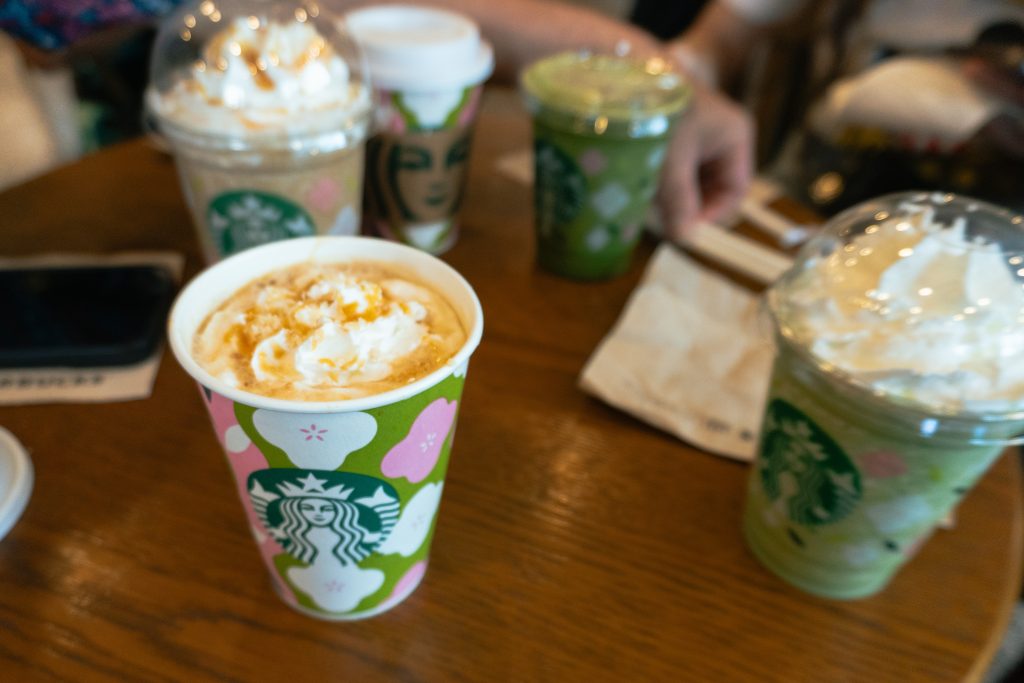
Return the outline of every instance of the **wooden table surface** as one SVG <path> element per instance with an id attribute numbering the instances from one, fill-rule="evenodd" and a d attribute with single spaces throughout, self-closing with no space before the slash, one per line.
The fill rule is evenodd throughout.
<path id="1" fill-rule="evenodd" d="M 546 275 L 534 266 L 531 190 L 494 171 L 498 155 L 528 146 L 530 128 L 513 94 L 491 92 L 477 133 L 462 238 L 445 258 L 474 284 L 486 314 L 485 338 L 472 361 L 427 577 L 410 599 L 382 616 L 355 623 L 327 623 L 293 612 L 274 595 L 249 533 L 230 475 L 193 383 L 165 352 L 151 399 L 126 403 L 0 407 L 0 420 L 33 454 L 37 484 L 23 519 L 0 544 L 0 680 L 697 681 L 977 681 L 998 646 L 1021 583 L 1022 483 L 1017 461 L 1005 455 L 961 505 L 956 530 L 939 532 L 882 595 L 858 602 L 832 602 L 799 593 L 761 568 L 746 549 L 739 533 L 746 467 L 692 448 L 581 393 L 576 381 L 584 362 L 619 314 L 653 247 L 645 242 L 630 273 L 609 283 L 581 284 Z M 0 195 L 0 245 L 3 256 L 60 251 L 106 252 L 158 248 L 185 252 L 190 276 L 201 263 L 171 161 L 141 141 L 110 149 Z"/>

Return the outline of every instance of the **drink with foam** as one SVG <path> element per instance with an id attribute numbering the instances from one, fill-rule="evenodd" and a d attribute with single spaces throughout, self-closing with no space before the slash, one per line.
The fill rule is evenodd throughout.
<path id="1" fill-rule="evenodd" d="M 170 343 L 179 362 L 199 383 L 216 432 L 226 452 L 248 520 L 276 590 L 290 606 L 329 620 L 362 618 L 388 609 L 409 595 L 425 574 L 469 358 L 481 338 L 483 317 L 473 290 L 454 270 L 428 254 L 397 243 L 358 237 L 301 238 L 251 249 L 205 271 L 184 289 L 171 312 Z"/>
<path id="2" fill-rule="evenodd" d="M 147 110 L 174 153 L 183 190 L 194 216 L 205 253 L 210 261 L 265 242 L 317 234 L 355 235 L 360 222 L 364 143 L 370 122 L 371 94 L 362 69 L 362 53 L 319 4 L 310 2 L 205 1 L 182 8 L 163 22 L 154 47 L 150 85 L 146 94 Z"/>
<path id="3" fill-rule="evenodd" d="M 861 597 L 881 590 L 1006 447 L 1024 436 L 1024 370 L 1018 360 L 1024 352 L 1024 236 L 1020 217 L 985 203 L 949 195 L 910 193 L 870 201 L 833 219 L 820 236 L 806 246 L 795 266 L 767 294 L 778 347 L 765 413 L 759 453 L 751 473 L 744 527 L 749 546 L 766 566 L 794 585 L 816 594 L 839 598 Z"/>

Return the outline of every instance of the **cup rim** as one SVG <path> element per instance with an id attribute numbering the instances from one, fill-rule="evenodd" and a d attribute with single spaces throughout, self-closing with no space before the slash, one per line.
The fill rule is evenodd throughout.
<path id="1" fill-rule="evenodd" d="M 181 367 L 200 385 L 238 403 L 253 407 L 281 412 L 312 414 L 354 412 L 390 405 L 414 396 L 438 384 L 466 364 L 481 341 L 483 329 L 483 311 L 474 289 L 456 269 L 433 255 L 403 244 L 364 236 L 321 236 L 317 235 L 269 243 L 243 251 L 204 269 L 188 282 L 175 299 L 168 317 L 167 332 L 172 352 Z M 188 347 L 192 337 L 187 340 L 175 331 L 182 325 L 185 299 L 198 295 L 204 285 L 222 276 L 226 269 L 244 269 L 247 264 L 260 261 L 271 252 L 280 256 L 271 267 L 255 270 L 244 278 L 232 292 L 266 273 L 302 262 L 304 258 L 288 259 L 281 251 L 309 256 L 326 244 L 341 245 L 345 243 L 366 245 L 371 243 L 383 250 L 377 260 L 386 261 L 388 252 L 401 255 L 406 259 L 439 269 L 454 280 L 467 296 L 472 321 L 461 320 L 469 326 L 465 343 L 443 366 L 409 384 L 383 392 L 355 398 L 326 401 L 305 401 L 268 397 L 231 386 L 202 368 L 193 357 Z M 218 306 L 223 300 L 214 302 L 205 308 L 206 316 Z M 437 289 L 433 283 L 427 282 L 429 286 Z M 441 293 L 450 302 L 451 297 Z"/>

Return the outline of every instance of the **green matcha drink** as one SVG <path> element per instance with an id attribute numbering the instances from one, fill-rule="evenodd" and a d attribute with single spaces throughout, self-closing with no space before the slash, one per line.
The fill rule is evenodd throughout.
<path id="1" fill-rule="evenodd" d="M 539 263 L 551 272 L 578 279 L 598 279 L 611 277 L 627 269 L 657 185 L 673 125 L 689 101 L 690 91 L 679 74 L 670 70 L 665 61 L 573 52 L 556 55 L 532 64 L 523 74 L 522 85 L 534 122 L 535 182 L 535 212 Z"/>
<path id="2" fill-rule="evenodd" d="M 1024 436 L 1024 374 L 1016 361 L 1024 351 L 1024 280 L 1021 219 L 998 208 L 966 198 L 910 193 L 881 198 L 838 215 L 802 253 L 797 264 L 767 294 L 778 346 L 766 407 L 759 453 L 750 477 L 744 528 L 749 547 L 764 565 L 800 589 L 831 598 L 857 598 L 879 592 L 1006 447 Z"/>

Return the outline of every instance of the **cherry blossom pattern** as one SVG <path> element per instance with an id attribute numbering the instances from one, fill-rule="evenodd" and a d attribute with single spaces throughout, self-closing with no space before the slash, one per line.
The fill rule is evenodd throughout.
<path id="1" fill-rule="evenodd" d="M 608 163 L 607 157 L 599 150 L 595 148 L 591 148 L 580 155 L 579 159 L 581 167 L 587 175 L 592 176 L 596 175 L 604 171 Z"/>
<path id="2" fill-rule="evenodd" d="M 907 465 L 899 454 L 889 451 L 874 451 L 860 455 L 859 459 L 861 468 L 870 478 L 881 479 L 901 476 L 907 472 Z"/>
<path id="3" fill-rule="evenodd" d="M 476 117 L 482 92 L 482 86 L 477 86 L 471 90 L 458 116 L 457 125 L 464 128 L 472 124 Z"/>
<path id="4" fill-rule="evenodd" d="M 410 593 L 419 583 L 425 574 L 427 567 L 427 561 L 419 561 L 410 568 L 396 584 L 389 599 L 392 600 L 400 600 Z"/>
<path id="5" fill-rule="evenodd" d="M 427 406 L 415 419 L 407 436 L 397 444 L 386 454 L 381 463 L 381 470 L 384 475 L 391 478 L 405 477 L 414 484 L 424 480 L 434 468 L 439 458 L 442 447 L 453 425 L 457 410 L 458 402 L 439 398 Z"/>
<path id="6" fill-rule="evenodd" d="M 284 552 L 280 544 L 269 536 L 260 532 L 261 525 L 247 493 L 246 484 L 249 475 L 254 471 L 267 468 L 268 464 L 265 457 L 255 444 L 253 444 L 237 421 L 234 411 L 234 402 L 216 393 L 204 391 L 214 428 L 226 449 L 228 463 L 234 476 L 239 494 L 256 543 L 264 562 L 280 591 L 287 601 L 298 604 L 292 590 L 277 579 L 274 557 Z"/>
<path id="7" fill-rule="evenodd" d="M 328 177 L 323 177 L 314 182 L 307 193 L 306 198 L 307 204 L 317 211 L 326 212 L 336 205 L 340 194 L 340 189 L 337 182 L 333 179 Z"/>
<path id="8" fill-rule="evenodd" d="M 310 441 L 314 439 L 322 442 L 324 439 L 323 434 L 327 433 L 328 430 L 324 428 L 318 428 L 315 423 L 311 423 L 308 429 L 300 427 L 299 431 L 306 434 L 304 441 Z"/>

